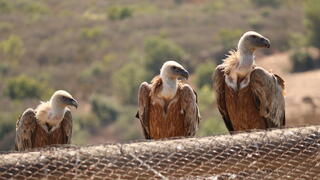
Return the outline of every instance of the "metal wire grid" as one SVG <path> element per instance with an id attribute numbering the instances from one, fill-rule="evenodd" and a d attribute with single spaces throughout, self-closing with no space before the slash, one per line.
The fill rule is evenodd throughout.
<path id="1" fill-rule="evenodd" d="M 217 179 L 307 179 L 320 179 L 320 126 L 296 128 L 246 133 L 197 138 L 173 139 L 169 140 L 140 142 L 125 144 L 107 144 L 94 146 L 76 147 L 78 146 L 51 147 L 29 152 L 11 152 L 0 155 L 0 179 L 95 179 Z"/>

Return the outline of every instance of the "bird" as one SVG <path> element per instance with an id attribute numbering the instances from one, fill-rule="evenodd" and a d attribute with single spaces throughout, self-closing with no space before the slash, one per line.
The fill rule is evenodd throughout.
<path id="1" fill-rule="evenodd" d="M 166 61 L 162 66 L 160 70 L 160 75 L 155 76 L 152 80 L 150 84 L 146 82 L 141 83 L 138 94 L 138 104 L 139 108 L 136 116 L 140 121 L 144 135 L 146 139 L 161 139 L 175 137 L 181 137 L 194 136 L 198 128 L 200 119 L 200 114 L 197 102 L 197 94 L 189 84 L 185 83 L 189 76 L 188 71 L 181 65 L 175 61 Z"/>
<path id="2" fill-rule="evenodd" d="M 237 50 L 231 50 L 227 56 L 223 61 L 223 63 L 217 66 L 213 75 L 214 87 L 217 99 L 218 109 L 222 117 L 229 132 L 238 131 L 248 131 L 254 129 L 260 129 L 279 128 L 285 126 L 285 109 L 284 90 L 285 88 L 284 81 L 281 77 L 262 68 L 256 65 L 254 55 L 255 51 L 262 48 L 270 48 L 270 40 L 255 31 L 248 31 L 242 35 L 239 41 Z"/>
<path id="3" fill-rule="evenodd" d="M 19 151 L 23 151 L 28 150 L 35 148 L 40 148 L 48 145 L 61 144 L 70 144 L 71 140 L 72 132 L 72 115 L 69 107 L 78 107 L 78 102 L 67 91 L 61 90 L 57 90 L 52 96 L 49 101 L 45 102 L 41 102 L 35 109 L 29 108 L 23 112 L 17 121 L 16 126 L 15 146 L 15 150 Z"/>

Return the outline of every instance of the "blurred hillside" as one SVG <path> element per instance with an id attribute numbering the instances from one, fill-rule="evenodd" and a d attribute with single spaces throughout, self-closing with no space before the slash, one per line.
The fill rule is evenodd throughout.
<path id="1" fill-rule="evenodd" d="M 229 50 L 235 48 L 239 38 L 245 31 L 255 30 L 269 38 L 272 44 L 271 49 L 258 51 L 257 63 L 266 68 L 273 68 L 274 72 L 284 76 L 286 80 L 293 78 L 291 85 L 297 80 L 306 82 L 310 76 L 320 77 L 319 72 L 303 77 L 300 72 L 316 69 L 320 67 L 318 50 L 320 42 L 320 2 L 315 0 L 302 1 L 282 0 L 243 0 L 239 1 L 225 0 L 167 0 L 163 1 L 145 0 L 133 1 L 127 0 L 74 0 L 62 1 L 48 0 L 44 1 L 26 0 L 0 0 L 0 150 L 12 149 L 14 143 L 15 123 L 20 114 L 28 107 L 36 107 L 40 100 L 48 100 L 53 92 L 58 89 L 65 89 L 81 102 L 78 110 L 73 110 L 74 120 L 74 130 L 73 143 L 82 144 L 91 144 L 108 141 L 115 142 L 142 138 L 139 121 L 134 118 L 137 108 L 137 90 L 141 82 L 150 80 L 159 70 L 164 61 L 173 59 L 184 65 L 193 74 L 189 81 L 198 93 L 202 120 L 198 135 L 203 136 L 226 132 L 226 128 L 217 111 L 212 86 L 211 75 L 215 67 Z M 304 96 L 293 102 L 292 107 L 297 107 L 297 103 L 302 105 L 306 104 L 306 113 L 298 114 L 288 120 L 290 125 L 307 124 L 308 119 L 314 119 L 309 122 L 316 122 L 316 111 L 312 117 L 307 116 L 311 106 L 312 113 L 318 109 L 308 103 L 314 94 L 307 92 Z M 288 95 L 295 97 L 301 90 L 292 93 L 288 87 Z M 318 77 L 313 84 L 320 82 Z M 313 86 L 315 92 L 320 88 Z M 277 59 L 269 62 L 268 58 Z"/>

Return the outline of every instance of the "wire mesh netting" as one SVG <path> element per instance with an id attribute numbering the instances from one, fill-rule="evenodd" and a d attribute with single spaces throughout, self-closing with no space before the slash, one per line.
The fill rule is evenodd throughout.
<path id="1" fill-rule="evenodd" d="M 277 130 L 245 133 L 197 138 L 174 139 L 168 140 L 139 142 L 124 144 L 109 144 L 80 147 L 75 146 L 51 147 L 29 152 L 13 152 L 0 154 L 0 179 L 38 179 L 42 178 L 49 179 L 177 179 L 282 179 L 320 179 L 320 125 L 312 127 L 294 128 Z"/>

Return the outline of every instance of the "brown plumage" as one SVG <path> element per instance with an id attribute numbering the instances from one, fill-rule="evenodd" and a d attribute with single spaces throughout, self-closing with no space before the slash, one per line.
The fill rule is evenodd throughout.
<path id="1" fill-rule="evenodd" d="M 187 73 L 182 66 L 177 63 L 169 60 L 161 69 L 161 75 L 154 78 L 150 85 L 146 82 L 142 83 L 140 86 L 138 98 L 139 104 L 139 108 L 137 116 L 140 120 L 143 130 L 146 139 L 158 139 L 181 136 L 194 136 L 198 127 L 200 116 L 197 104 L 197 95 L 189 85 L 177 80 L 180 75 L 184 74 L 186 79 L 188 77 Z M 172 75 L 172 82 L 176 83 L 176 87 L 167 91 L 164 90 L 165 86 L 163 81 Z M 173 76 L 171 71 L 178 71 Z M 176 66 L 176 70 L 172 69 Z"/>
<path id="2" fill-rule="evenodd" d="M 16 130 L 15 149 L 21 151 L 30 149 L 35 148 L 39 148 L 47 145 L 60 144 L 70 144 L 72 132 L 72 116 L 70 110 L 65 106 L 73 106 L 77 107 L 77 102 L 73 99 L 71 95 L 65 91 L 60 90 L 55 93 L 52 97 L 50 101 L 41 104 L 34 110 L 30 108 L 25 111 L 19 118 L 16 125 Z"/>
<path id="3" fill-rule="evenodd" d="M 240 131 L 254 129 L 263 129 L 281 127 L 285 125 L 285 105 L 283 93 L 284 89 L 284 81 L 278 75 L 268 72 L 262 68 L 255 66 L 253 53 L 258 48 L 269 47 L 269 41 L 265 38 L 257 33 L 253 32 L 246 32 L 240 40 L 238 47 L 238 51 L 232 51 L 229 56 L 225 59 L 223 64 L 219 65 L 216 69 L 214 76 L 214 85 L 217 97 L 218 108 L 222 116 L 229 131 Z M 252 38 L 254 39 L 254 43 L 252 42 Z"/>

